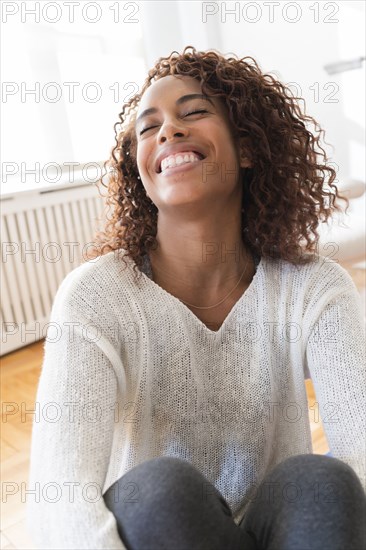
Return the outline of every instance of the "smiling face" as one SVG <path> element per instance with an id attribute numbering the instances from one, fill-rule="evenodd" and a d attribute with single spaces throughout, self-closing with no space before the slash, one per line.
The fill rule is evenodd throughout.
<path id="1" fill-rule="evenodd" d="M 191 77 L 170 75 L 154 82 L 142 96 L 136 116 L 137 165 L 141 180 L 148 195 L 160 211 L 179 205 L 198 205 L 207 208 L 210 201 L 222 204 L 222 200 L 239 200 L 241 205 L 241 186 L 239 180 L 239 167 L 252 166 L 246 156 L 240 157 L 239 140 L 235 140 L 226 105 L 219 98 L 203 96 L 200 83 Z"/>

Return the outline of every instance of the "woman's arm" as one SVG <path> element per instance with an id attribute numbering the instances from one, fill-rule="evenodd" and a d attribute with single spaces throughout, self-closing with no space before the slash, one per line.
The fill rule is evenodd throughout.
<path id="1" fill-rule="evenodd" d="M 307 364 L 313 383 L 325 432 L 332 455 L 350 465 L 357 474 L 366 491 L 365 444 L 366 439 L 365 420 L 366 386 L 365 325 L 358 292 L 355 286 L 346 289 L 328 302 L 314 326 L 306 347 Z"/>
<path id="2" fill-rule="evenodd" d="M 93 337 L 90 323 L 77 314 L 72 306 L 72 297 L 65 294 L 63 285 L 56 296 L 51 316 L 52 328 L 48 332 L 44 359 L 36 397 L 36 413 L 33 425 L 30 470 L 28 487 L 30 491 L 36 489 L 36 496 L 32 493 L 27 493 L 27 526 L 37 548 L 46 549 L 107 549 L 126 550 L 118 534 L 115 517 L 105 506 L 102 492 L 110 459 L 114 427 L 114 414 L 117 391 L 117 382 L 112 362 L 116 362 L 116 357 L 108 358 L 106 352 L 112 345 L 98 333 Z"/>

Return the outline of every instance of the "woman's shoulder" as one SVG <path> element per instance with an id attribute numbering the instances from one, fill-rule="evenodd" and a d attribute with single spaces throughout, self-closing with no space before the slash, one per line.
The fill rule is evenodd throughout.
<path id="1" fill-rule="evenodd" d="M 304 309 L 316 309 L 320 308 L 334 298 L 341 295 L 351 293 L 357 293 L 357 289 L 351 276 L 347 270 L 340 264 L 338 260 L 319 254 L 309 254 L 309 262 L 304 264 L 293 264 L 287 261 L 279 260 L 269 262 L 270 268 L 268 270 L 273 269 L 274 277 L 279 279 L 279 292 L 282 289 L 286 296 L 291 292 L 293 303 L 302 304 Z"/>
<path id="2" fill-rule="evenodd" d="M 304 266 L 303 275 L 306 279 L 311 280 L 325 291 L 332 288 L 342 288 L 346 287 L 350 288 L 355 286 L 354 285 L 352 278 L 348 271 L 342 266 L 337 258 L 333 258 L 319 254 L 313 255 L 313 261 Z"/>
<path id="3" fill-rule="evenodd" d="M 132 268 L 132 262 L 128 257 L 125 264 L 121 257 L 126 255 L 123 250 L 118 250 L 107 253 L 94 259 L 89 259 L 73 269 L 66 275 L 59 285 L 54 301 L 61 302 L 71 305 L 75 304 L 78 308 L 82 305 L 92 305 L 94 309 L 99 305 L 101 307 L 105 306 L 108 301 L 112 302 L 122 290 L 126 288 L 130 279 L 130 275 Z"/>
<path id="4" fill-rule="evenodd" d="M 307 259 L 307 263 L 299 263 L 295 264 L 291 262 L 281 259 L 271 259 L 267 258 L 265 263 L 268 272 L 281 274 L 285 277 L 293 277 L 300 281 L 309 282 L 310 280 L 324 286 L 329 284 L 334 285 L 342 284 L 343 285 L 348 285 L 353 282 L 351 277 L 347 270 L 339 263 L 338 259 L 334 259 L 320 254 L 315 254 L 303 253 Z"/>

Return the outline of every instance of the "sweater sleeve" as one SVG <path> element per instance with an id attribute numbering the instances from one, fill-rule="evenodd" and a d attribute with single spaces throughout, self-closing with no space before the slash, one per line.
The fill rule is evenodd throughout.
<path id="1" fill-rule="evenodd" d="M 51 313 L 51 322 L 47 334 L 44 358 L 37 391 L 32 435 L 28 493 L 26 504 L 26 515 L 27 527 L 36 547 L 40 549 L 104 549 L 127 550 L 118 534 L 115 516 L 105 505 L 102 492 L 108 468 L 114 432 L 114 416 L 117 391 L 117 381 L 112 362 L 116 362 L 111 342 L 98 331 L 93 331 L 90 321 L 83 317 L 65 282 L 57 293 Z"/>
<path id="2" fill-rule="evenodd" d="M 348 464 L 356 472 L 366 492 L 365 444 L 366 438 L 365 420 L 366 388 L 365 325 L 358 292 L 347 273 L 345 277 L 347 283 L 340 292 L 326 303 L 314 325 L 306 346 L 307 364 L 314 387 L 318 404 L 318 409 L 332 455 Z M 317 415 L 316 409 L 311 413 Z"/>

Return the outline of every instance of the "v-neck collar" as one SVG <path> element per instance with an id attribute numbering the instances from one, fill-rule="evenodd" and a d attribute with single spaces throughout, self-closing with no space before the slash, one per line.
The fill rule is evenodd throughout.
<path id="1" fill-rule="evenodd" d="M 225 318 L 219 329 L 216 331 L 210 329 L 179 299 L 164 289 L 153 280 L 150 260 L 147 253 L 144 258 L 144 263 L 141 271 L 143 279 L 145 280 L 147 285 L 152 285 L 162 298 L 169 298 L 189 318 L 202 330 L 209 335 L 218 336 L 223 332 L 231 317 L 232 317 L 243 302 L 248 300 L 255 290 L 257 283 L 259 273 L 263 268 L 263 258 L 256 255 L 254 255 L 254 260 L 256 271 L 250 284 L 233 306 Z"/>

